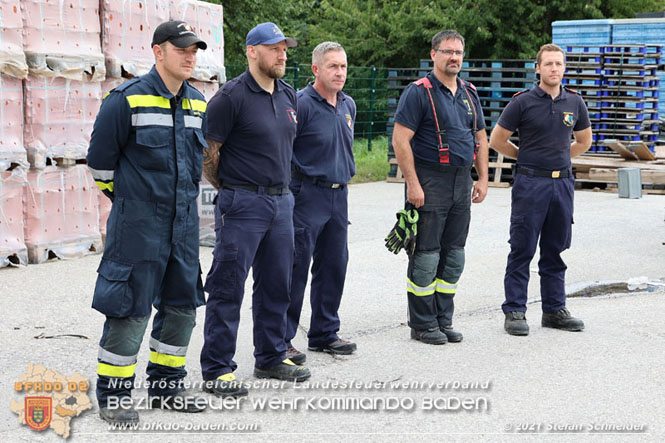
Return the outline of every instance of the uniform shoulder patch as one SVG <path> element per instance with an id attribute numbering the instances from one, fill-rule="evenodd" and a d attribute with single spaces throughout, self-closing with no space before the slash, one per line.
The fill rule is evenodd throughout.
<path id="1" fill-rule="evenodd" d="M 518 92 L 513 95 L 513 98 L 517 97 L 531 90 L 529 89 L 531 88 L 527 88 L 527 89 L 522 90 Z"/>
<path id="2" fill-rule="evenodd" d="M 579 95 L 581 95 L 580 92 L 579 92 L 568 87 L 564 85 L 563 88 L 567 91 L 574 94 Z"/>
<path id="3" fill-rule="evenodd" d="M 466 86 L 475 92 L 477 92 L 477 88 L 471 82 L 467 81 L 466 82 L 462 80 L 461 81 L 462 85 L 465 86 Z"/>

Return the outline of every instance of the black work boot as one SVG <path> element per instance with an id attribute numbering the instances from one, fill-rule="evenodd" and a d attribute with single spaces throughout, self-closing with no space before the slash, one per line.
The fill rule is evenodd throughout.
<path id="1" fill-rule="evenodd" d="M 570 312 L 565 308 L 555 312 L 543 312 L 542 319 L 542 326 L 545 327 L 560 329 L 568 331 L 582 331 L 584 328 L 584 324 L 582 320 L 571 316 Z"/>
<path id="2" fill-rule="evenodd" d="M 100 418 L 109 423 L 114 424 L 132 424 L 139 423 L 139 413 L 135 409 L 131 408 L 117 408 L 111 409 L 107 407 L 100 407 L 99 412 Z"/>
<path id="3" fill-rule="evenodd" d="M 214 394 L 215 396 L 224 398 L 229 397 L 237 398 L 239 397 L 248 395 L 248 390 L 244 383 L 236 379 L 235 375 L 232 373 L 226 373 L 218 377 L 214 380 L 205 381 L 203 389 L 206 392 Z"/>
<path id="4" fill-rule="evenodd" d="M 433 328 L 422 330 L 411 329 L 411 338 L 422 342 L 427 344 L 438 345 L 445 344 L 448 340 L 445 334 L 437 327 Z"/>
<path id="5" fill-rule="evenodd" d="M 529 334 L 529 327 L 526 320 L 525 313 L 520 311 L 513 311 L 505 313 L 505 318 L 504 327 L 507 333 L 511 335 L 521 336 L 525 336 Z"/>
<path id="6" fill-rule="evenodd" d="M 448 326 L 440 326 L 440 331 L 444 333 L 447 338 L 447 341 L 453 343 L 461 342 L 463 339 L 463 334 L 460 332 L 453 329 L 452 325 Z"/>
<path id="7" fill-rule="evenodd" d="M 311 375 L 310 371 L 305 367 L 301 365 L 297 365 L 290 360 L 286 359 L 276 366 L 265 368 L 254 367 L 254 375 L 258 378 L 272 378 L 282 380 L 300 382 L 308 379 Z"/>

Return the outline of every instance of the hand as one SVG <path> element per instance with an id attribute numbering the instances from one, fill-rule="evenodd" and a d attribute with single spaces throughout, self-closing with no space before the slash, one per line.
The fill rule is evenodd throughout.
<path id="1" fill-rule="evenodd" d="M 417 182 L 411 184 L 407 183 L 407 201 L 411 203 L 415 208 L 419 208 L 423 206 L 425 202 L 424 192 L 420 184 L 416 181 Z"/>
<path id="2" fill-rule="evenodd" d="M 472 194 L 472 203 L 481 203 L 485 198 L 487 194 L 488 190 L 488 181 L 485 180 L 474 183 Z"/>

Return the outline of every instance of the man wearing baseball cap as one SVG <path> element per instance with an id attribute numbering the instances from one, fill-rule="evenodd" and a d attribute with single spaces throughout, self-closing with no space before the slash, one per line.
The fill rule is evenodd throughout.
<path id="1" fill-rule="evenodd" d="M 293 207 L 294 199 L 289 189 L 293 143 L 296 133 L 297 100 L 295 90 L 281 79 L 286 73 L 287 48 L 298 45 L 294 39 L 285 36 L 274 23 L 262 23 L 250 30 L 246 38 L 246 54 L 249 66 L 247 71 L 224 85 L 210 101 L 208 126 L 206 136 L 209 148 L 204 150 L 204 175 L 219 191 L 216 202 L 216 240 L 213 263 L 206 280 L 205 289 L 208 293 L 201 364 L 207 391 L 220 396 L 247 394 L 246 390 L 233 374 L 238 365 L 234 361 L 241 304 L 243 299 L 245 282 L 251 266 L 254 280 L 252 304 L 255 367 L 253 372 L 256 377 L 300 381 L 310 378 L 310 370 L 287 359 L 285 337 L 294 249 Z"/>
<path id="2" fill-rule="evenodd" d="M 139 349 L 154 305 L 157 311 L 153 320 L 147 378 L 151 407 L 177 410 L 183 412 L 201 412 L 205 407 L 204 399 L 184 391 L 185 359 L 198 307 L 204 304 L 199 261 L 199 220 L 196 201 L 201 177 L 206 125 L 206 103 L 203 95 L 187 83 L 195 67 L 197 51 L 207 47 L 185 22 L 170 21 L 157 26 L 151 47 L 156 61 L 149 73 L 126 82 L 113 90 L 105 97 L 95 122 L 87 158 L 87 163 L 98 186 L 114 203 L 106 226 L 108 234 L 98 273 L 92 306 L 106 317 L 99 348 L 96 393 L 102 419 L 112 423 L 135 423 L 139 421 L 138 411 L 129 407 Z"/>

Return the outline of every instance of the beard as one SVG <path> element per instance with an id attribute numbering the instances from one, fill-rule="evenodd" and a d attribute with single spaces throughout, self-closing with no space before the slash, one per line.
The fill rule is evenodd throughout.
<path id="1" fill-rule="evenodd" d="M 286 69 L 286 65 L 270 65 L 266 63 L 264 59 L 259 59 L 258 67 L 261 72 L 267 76 L 274 79 L 279 79 L 285 76 Z"/>

